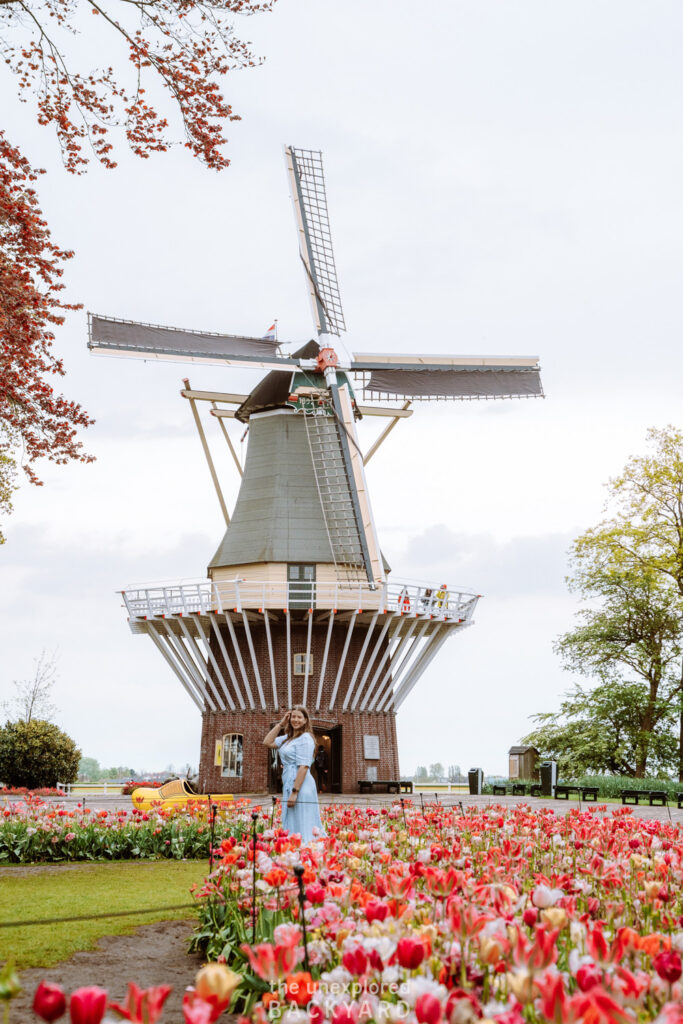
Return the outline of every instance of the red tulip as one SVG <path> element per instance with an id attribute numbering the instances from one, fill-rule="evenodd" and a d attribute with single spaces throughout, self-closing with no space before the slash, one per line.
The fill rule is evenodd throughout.
<path id="1" fill-rule="evenodd" d="M 576 975 L 576 980 L 579 988 L 582 992 L 586 992 L 594 986 L 601 984 L 602 980 L 602 971 L 594 964 L 584 964 L 578 968 Z"/>
<path id="2" fill-rule="evenodd" d="M 312 904 L 320 904 L 324 902 L 326 895 L 326 890 L 320 883 L 313 883 L 307 886 L 305 891 L 306 897 Z"/>
<path id="3" fill-rule="evenodd" d="M 415 1004 L 415 1012 L 417 1020 L 422 1024 L 439 1024 L 442 1016 L 442 1008 L 440 1000 L 433 994 L 427 992 L 418 997 Z"/>
<path id="4" fill-rule="evenodd" d="M 368 957 L 364 949 L 360 945 L 352 950 L 348 950 L 344 955 L 342 960 L 343 965 L 350 974 L 355 975 L 363 975 L 367 971 L 369 962 Z"/>
<path id="5" fill-rule="evenodd" d="M 61 987 L 42 981 L 35 991 L 33 1003 L 33 1011 L 45 1021 L 52 1022 L 61 1017 L 66 1012 L 66 1000 L 65 995 Z"/>
<path id="6" fill-rule="evenodd" d="M 152 987 L 142 991 L 135 983 L 129 983 L 125 1006 L 112 1002 L 109 1005 L 118 1015 L 134 1024 L 155 1024 L 161 1015 L 164 1003 L 173 989 L 169 986 Z"/>
<path id="7" fill-rule="evenodd" d="M 107 1006 L 107 991 L 97 986 L 79 988 L 72 993 L 69 1004 L 71 1024 L 100 1024 L 105 1014 Z"/>
<path id="8" fill-rule="evenodd" d="M 332 1014 L 332 1024 L 356 1024 L 359 1014 L 359 1007 L 354 1005 L 340 1004 L 335 1007 Z"/>
<path id="9" fill-rule="evenodd" d="M 378 900 L 369 900 L 365 907 L 366 920 L 370 923 L 376 920 L 381 921 L 385 920 L 389 912 L 388 905 Z"/>
<path id="10" fill-rule="evenodd" d="M 425 948 L 422 942 L 411 937 L 405 937 L 400 939 L 397 945 L 396 954 L 399 964 L 406 969 L 414 970 L 420 965 L 424 958 L 425 954 Z"/>
<path id="11" fill-rule="evenodd" d="M 659 977 L 670 984 L 673 984 L 679 980 L 683 972 L 683 967 L 681 957 L 679 953 L 675 951 L 661 952 L 654 957 L 652 962 L 655 970 Z"/>
<path id="12" fill-rule="evenodd" d="M 527 907 L 523 913 L 523 922 L 528 927 L 533 927 L 537 923 L 538 917 L 538 910 L 534 907 Z"/>

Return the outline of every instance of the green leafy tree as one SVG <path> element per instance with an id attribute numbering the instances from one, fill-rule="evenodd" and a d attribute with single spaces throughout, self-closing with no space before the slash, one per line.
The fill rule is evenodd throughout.
<path id="1" fill-rule="evenodd" d="M 98 760 L 91 757 L 81 757 L 78 768 L 78 778 L 80 781 L 91 782 L 98 781 L 102 776 L 102 770 Z"/>
<path id="2" fill-rule="evenodd" d="M 417 780 L 425 780 L 428 778 L 428 774 L 426 766 L 417 765 L 414 777 Z"/>
<path id="3" fill-rule="evenodd" d="M 57 782 L 67 783 L 76 782 L 81 753 L 74 741 L 54 724 L 38 719 L 28 721 L 7 722 L 0 732 L 0 780 L 7 785 L 32 789 L 56 786 Z"/>
<path id="4" fill-rule="evenodd" d="M 444 765 L 438 762 L 437 763 L 431 764 L 429 768 L 429 777 L 433 779 L 438 779 L 443 777 L 444 773 Z"/>
<path id="5" fill-rule="evenodd" d="M 571 552 L 570 588 L 588 602 L 579 615 L 579 625 L 560 638 L 556 648 L 568 670 L 598 680 L 595 690 L 576 689 L 566 696 L 559 712 L 534 716 L 540 727 L 524 739 L 538 746 L 544 756 L 557 756 L 566 771 L 594 770 L 641 777 L 651 773 L 676 770 L 683 782 L 683 460 L 683 433 L 673 427 L 647 431 L 651 454 L 631 458 L 620 476 L 610 480 L 606 519 L 577 538 Z M 675 719 L 678 723 L 678 737 L 674 737 Z"/>

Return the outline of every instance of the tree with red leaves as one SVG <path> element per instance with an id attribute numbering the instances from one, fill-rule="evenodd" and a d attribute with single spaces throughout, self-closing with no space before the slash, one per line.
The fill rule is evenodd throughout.
<path id="1" fill-rule="evenodd" d="M 111 130 L 122 127 L 129 149 L 142 158 L 167 149 L 181 138 L 186 149 L 209 168 L 219 170 L 230 163 L 222 152 L 225 123 L 240 119 L 221 93 L 217 79 L 232 71 L 259 63 L 233 29 L 234 16 L 269 11 L 274 0 L 0 0 L 0 48 L 9 69 L 16 75 L 21 100 L 36 97 L 38 123 L 55 127 L 67 171 L 81 174 L 92 156 L 108 168 L 115 167 Z M 58 463 L 92 460 L 76 439 L 77 429 L 93 422 L 79 405 L 55 394 L 47 379 L 64 374 L 63 363 L 53 354 L 54 328 L 63 322 L 64 311 L 81 307 L 61 300 L 63 264 L 73 254 L 53 244 L 32 186 L 39 174 L 0 131 L 0 512 L 10 512 L 17 458 L 32 482 L 41 483 L 31 465 L 42 456 Z M 72 44 L 86 15 L 97 15 L 98 28 L 122 46 L 122 59 L 116 66 L 93 70 L 80 67 Z M 179 116 L 180 131 L 174 134 L 163 111 L 148 99 L 147 88 L 154 80 Z"/>

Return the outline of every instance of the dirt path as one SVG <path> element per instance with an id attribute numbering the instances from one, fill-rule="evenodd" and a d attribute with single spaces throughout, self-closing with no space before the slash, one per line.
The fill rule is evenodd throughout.
<path id="1" fill-rule="evenodd" d="M 162 1020 L 168 1024 L 182 1021 L 181 1004 L 185 988 L 193 983 L 196 972 L 203 962 L 200 956 L 187 954 L 187 944 L 195 922 L 189 920 L 163 922 L 142 926 L 132 935 L 105 937 L 99 941 L 98 948 L 92 951 L 78 953 L 69 960 L 47 969 L 38 968 L 22 971 L 21 976 L 24 992 L 11 1002 L 11 1024 L 34 1024 L 38 1019 L 31 1010 L 34 992 L 41 980 L 61 985 L 69 993 L 77 988 L 88 985 L 97 985 L 107 989 L 111 1001 L 124 1002 L 128 981 L 134 981 L 141 988 L 163 984 L 172 985 L 174 989 L 167 1002 Z"/>

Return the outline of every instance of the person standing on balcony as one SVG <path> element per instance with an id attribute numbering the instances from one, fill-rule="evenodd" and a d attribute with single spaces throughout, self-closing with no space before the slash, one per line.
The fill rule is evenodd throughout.
<path id="1" fill-rule="evenodd" d="M 268 748 L 277 750 L 283 767 L 282 776 L 283 795 L 282 800 L 282 827 L 289 832 L 301 835 L 303 842 L 309 842 L 315 837 L 314 832 L 320 836 L 324 835 L 320 815 L 316 785 L 310 771 L 315 752 L 315 741 L 307 709 L 302 705 L 295 705 L 264 737 L 263 742 Z M 278 735 L 284 729 L 285 735 Z"/>

